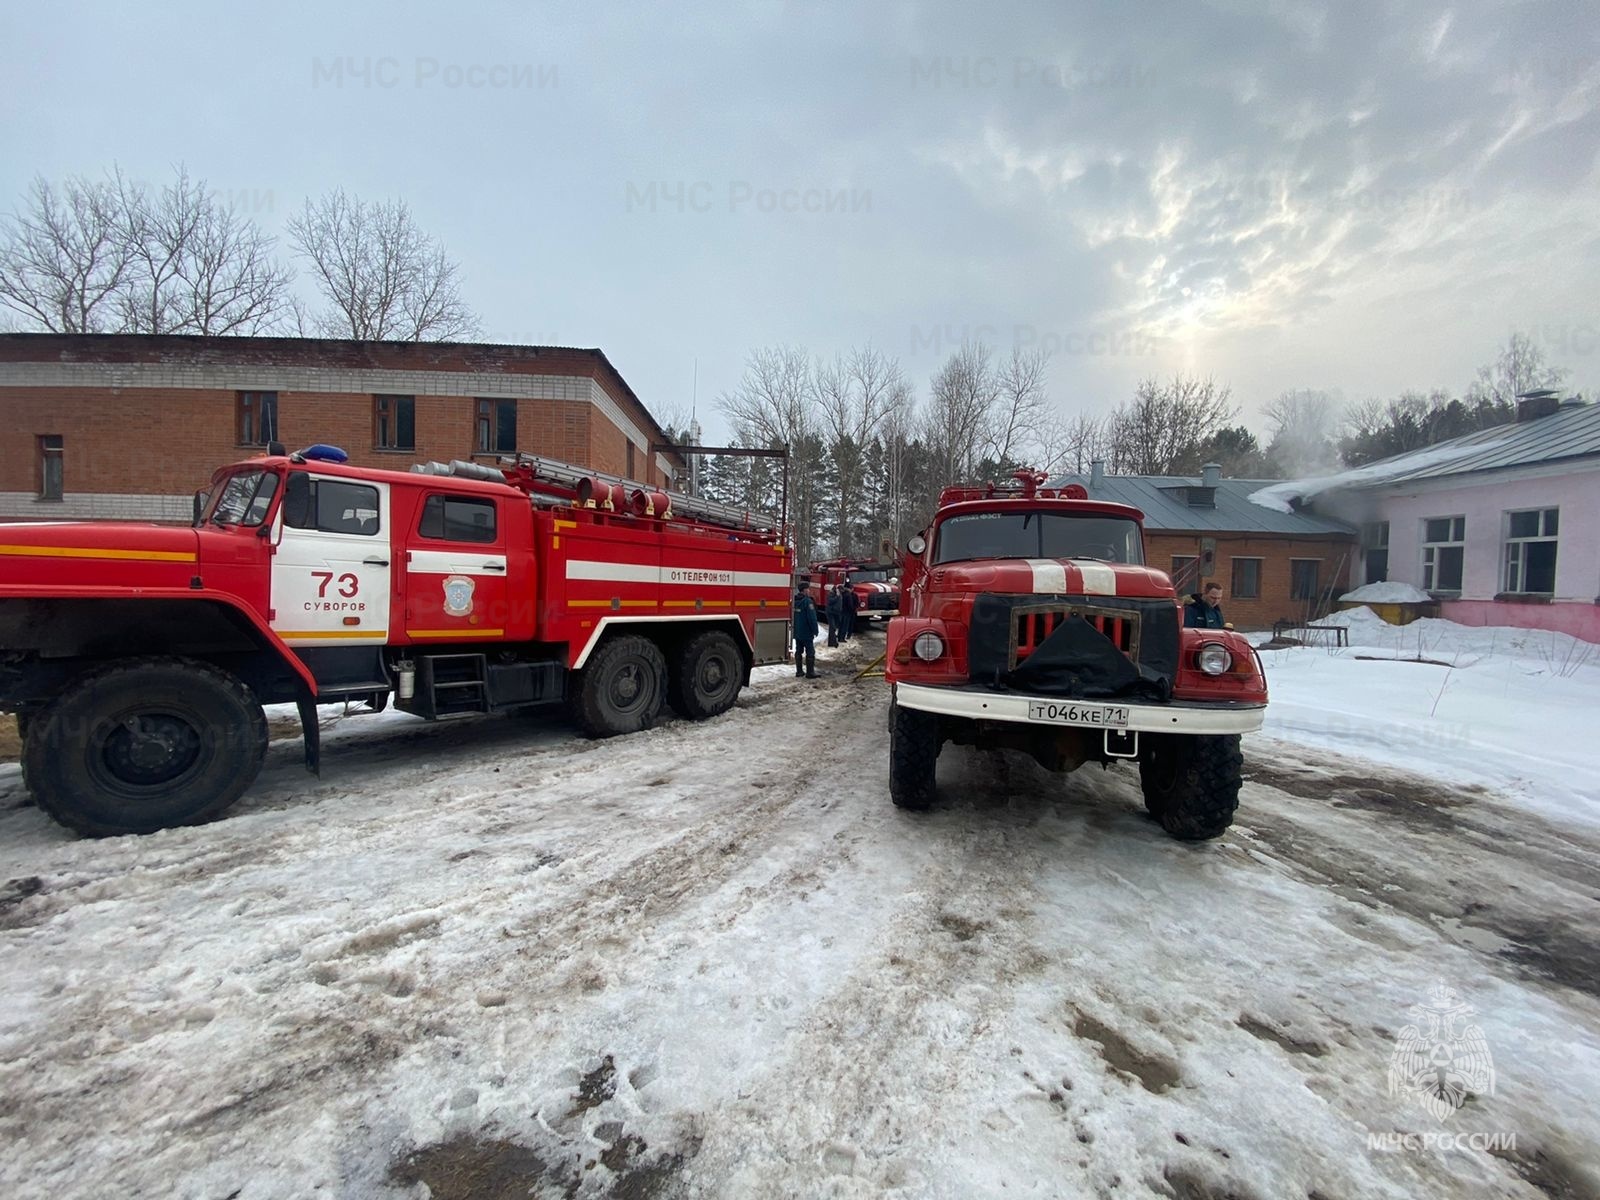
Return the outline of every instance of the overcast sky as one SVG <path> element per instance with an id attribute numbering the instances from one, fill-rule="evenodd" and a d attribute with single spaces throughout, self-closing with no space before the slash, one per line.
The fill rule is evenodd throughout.
<path id="1" fill-rule="evenodd" d="M 1194 370 L 1230 382 L 1248 417 L 1285 388 L 1335 388 L 1351 399 L 1435 386 L 1460 391 L 1514 329 L 1531 333 L 1586 391 L 1600 386 L 1600 186 L 1600 4 L 1576 3 L 903 3 L 694 5 L 491 3 L 57 3 L 5 6 L 0 27 L 0 206 L 13 208 L 33 176 L 99 175 L 112 165 L 157 183 L 180 161 L 277 232 L 305 197 L 339 186 L 363 197 L 401 196 L 455 258 L 488 340 L 599 346 L 658 413 L 687 411 L 696 367 L 703 420 L 756 345 L 794 343 L 826 355 L 868 341 L 900 359 L 918 388 L 964 335 L 1052 349 L 1051 396 L 1062 406 L 1109 407 L 1145 375 Z"/>

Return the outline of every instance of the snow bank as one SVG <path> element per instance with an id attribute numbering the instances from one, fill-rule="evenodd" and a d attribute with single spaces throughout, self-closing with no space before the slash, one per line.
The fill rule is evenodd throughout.
<path id="1" fill-rule="evenodd" d="M 1429 594 L 1411 585 L 1397 581 L 1387 581 L 1368 584 L 1347 593 L 1339 598 L 1344 601 L 1367 603 L 1429 603 L 1432 599 Z"/>
<path id="2" fill-rule="evenodd" d="M 1326 491 L 1375 484 L 1428 467 L 1435 466 L 1472 455 L 1498 444 L 1498 439 L 1462 445 L 1448 444 L 1411 453 L 1330 476 L 1285 481 L 1274 484 L 1250 494 L 1250 501 L 1262 507 L 1281 512 L 1293 512 L 1295 502 L 1304 502 Z"/>
<path id="3" fill-rule="evenodd" d="M 1349 647 L 1333 648 L 1321 643 L 1261 652 L 1272 693 L 1263 734 L 1287 741 L 1352 754 L 1435 777 L 1491 786 L 1496 801 L 1563 820 L 1600 825 L 1600 754 L 1593 735 L 1592 709 L 1600 680 L 1600 647 L 1557 632 L 1503 627 L 1473 627 L 1428 617 L 1404 626 L 1391 625 L 1364 607 L 1332 614 L 1319 624 L 1339 624 L 1348 630 Z"/>

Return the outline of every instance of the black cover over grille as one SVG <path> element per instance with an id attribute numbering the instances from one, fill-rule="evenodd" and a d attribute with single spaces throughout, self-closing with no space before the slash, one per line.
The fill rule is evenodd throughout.
<path id="1" fill-rule="evenodd" d="M 1171 598 L 1150 600 L 1110 597 L 1027 595 L 984 593 L 974 600 L 969 638 L 969 668 L 972 681 L 999 689 L 1078 698 L 1119 697 L 1169 700 L 1179 655 L 1179 611 Z"/>

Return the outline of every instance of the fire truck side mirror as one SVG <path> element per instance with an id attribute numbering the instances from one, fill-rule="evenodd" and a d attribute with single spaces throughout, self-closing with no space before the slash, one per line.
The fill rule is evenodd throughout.
<path id="1" fill-rule="evenodd" d="M 313 495 L 310 477 L 302 471 L 291 471 L 286 481 L 282 510 L 283 525 L 295 528 L 307 528 L 313 524 L 311 510 Z"/>

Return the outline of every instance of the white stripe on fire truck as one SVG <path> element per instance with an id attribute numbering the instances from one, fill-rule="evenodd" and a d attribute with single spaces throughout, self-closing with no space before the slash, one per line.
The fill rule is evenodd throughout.
<path id="1" fill-rule="evenodd" d="M 1065 594 L 1067 590 L 1065 567 L 1061 563 L 1054 560 L 1041 560 L 1026 560 L 1033 573 L 1033 589 L 1035 593 L 1056 595 Z"/>
<path id="2" fill-rule="evenodd" d="M 643 564 L 574 560 L 569 560 L 566 565 L 566 579 L 573 580 L 643 583 L 697 587 L 720 586 L 788 588 L 789 576 L 781 573 L 738 571 L 729 571 L 720 567 L 697 567 L 692 565 L 654 566 Z"/>
<path id="3" fill-rule="evenodd" d="M 1074 565 L 1079 571 L 1083 579 L 1085 594 L 1096 595 L 1116 595 L 1116 572 L 1107 564 L 1074 559 Z"/>
<path id="4" fill-rule="evenodd" d="M 474 553 L 463 550 L 446 551 L 410 549 L 406 570 L 413 574 L 461 574 L 470 575 L 491 572 L 497 577 L 502 577 L 507 567 L 507 557 L 502 553 Z"/>

